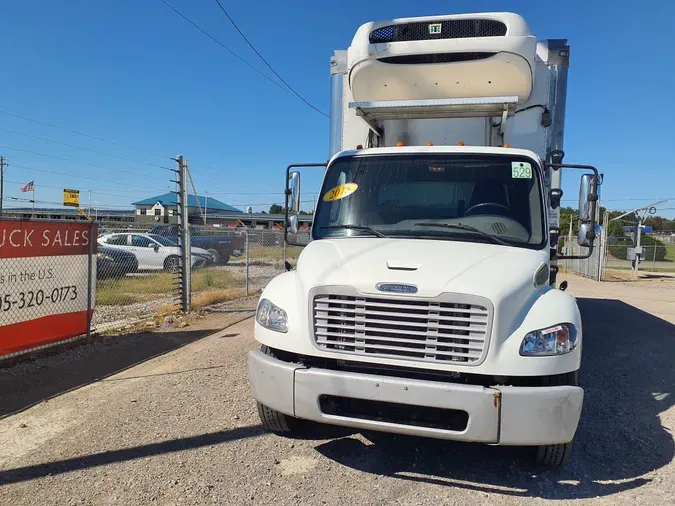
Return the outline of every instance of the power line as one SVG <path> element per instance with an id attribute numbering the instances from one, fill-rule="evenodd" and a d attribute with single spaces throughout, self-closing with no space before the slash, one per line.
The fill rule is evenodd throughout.
<path id="1" fill-rule="evenodd" d="M 652 198 L 636 198 L 614 199 L 599 199 L 600 202 L 614 202 L 635 201 L 645 201 L 668 200 L 675 200 L 675 197 L 654 197 Z M 577 199 L 563 199 L 562 202 L 577 202 Z"/>
<path id="2" fill-rule="evenodd" d="M 112 171 L 130 174 L 134 176 L 155 179 L 156 175 L 144 174 L 135 171 L 115 168 L 67 158 L 37 152 L 23 149 L 0 145 L 3 148 L 36 155 L 68 162 L 81 164 Z M 257 190 L 255 188 L 238 182 L 224 181 L 254 190 Z M 174 170 L 167 167 L 153 165 L 154 167 L 170 171 Z M 202 175 L 205 177 L 215 177 L 202 173 L 198 173 L 193 171 L 193 173 Z M 214 187 L 214 188 L 224 190 L 223 188 Z M 1 127 L 0 130 L 4 130 Z"/>
<path id="3" fill-rule="evenodd" d="M 174 7 L 164 0 L 158 0 L 202 33 L 231 54 L 233 56 L 259 74 L 273 84 L 285 92 L 291 94 L 291 92 L 285 88 L 240 56 L 207 32 Z"/>
<path id="4" fill-rule="evenodd" d="M 316 107 L 303 97 L 286 81 L 282 77 L 268 62 L 255 47 L 238 26 L 221 3 L 220 0 L 215 0 L 218 6 L 233 26 L 249 46 L 267 67 L 295 96 L 311 108 L 324 116 L 328 117 L 330 116 Z"/>
<path id="5" fill-rule="evenodd" d="M 158 0 L 163 4 L 189 23 L 195 28 L 233 56 L 259 74 L 280 89 L 292 96 L 295 96 L 294 92 L 283 86 L 246 60 L 233 51 L 194 22 L 174 7 L 164 0 Z M 310 104 L 309 105 L 325 116 L 329 116 Z"/>
<path id="6" fill-rule="evenodd" d="M 281 205 L 281 200 L 280 200 L 276 202 L 260 203 L 232 203 L 229 205 L 236 206 L 262 206 Z M 314 200 L 302 200 L 299 202 L 303 203 L 307 203 L 314 202 Z"/>
<path id="7" fill-rule="evenodd" d="M 57 144 L 68 147 L 106 156 L 108 156 L 152 167 L 164 169 L 170 169 L 167 167 L 150 163 L 122 156 L 95 150 L 74 145 L 59 141 L 13 130 L 0 127 L 0 130 L 7 132 L 32 138 Z"/>
<path id="8" fill-rule="evenodd" d="M 2 200 L 6 201 L 21 202 L 41 204 L 46 204 L 67 207 L 61 202 L 42 200 L 35 200 L 26 198 L 18 197 L 7 197 Z M 132 211 L 133 209 L 128 208 L 132 206 L 123 206 L 108 204 L 103 204 L 99 203 L 99 205 L 104 205 L 111 209 L 116 208 L 120 210 L 127 210 Z"/>
<path id="9" fill-rule="evenodd" d="M 57 175 L 68 176 L 66 177 L 84 179 L 130 187 L 139 188 L 149 192 L 150 191 L 157 192 L 155 191 L 160 191 L 167 194 L 167 189 L 159 190 L 142 186 L 130 184 L 125 182 L 114 181 L 91 177 L 89 176 L 76 175 L 72 174 L 54 171 L 21 165 L 13 163 L 12 166 L 18 168 Z"/>
<path id="10" fill-rule="evenodd" d="M 99 191 L 98 189 L 84 188 L 80 191 L 86 192 L 90 192 L 94 195 L 103 195 L 116 197 L 118 198 L 126 196 L 124 195 L 110 193 L 106 193 L 105 191 Z M 46 188 L 60 190 L 64 190 L 63 186 L 55 186 L 40 184 L 39 186 L 42 188 Z M 6 183 L 9 183 L 21 185 L 25 184 L 25 182 L 9 180 L 5 180 Z M 129 190 L 123 189 L 125 190 L 106 189 L 106 191 L 124 191 L 129 192 Z M 132 192 L 141 192 L 141 191 L 147 195 L 148 191 L 136 190 Z"/>
<path id="11" fill-rule="evenodd" d="M 121 147 L 145 153 L 163 158 L 167 158 L 168 157 L 148 150 L 127 145 L 99 137 L 63 127 L 30 118 L 2 110 L 0 110 L 0 113 L 45 126 L 65 131 L 74 134 L 86 137 Z"/>
<path id="12" fill-rule="evenodd" d="M 225 171 L 221 169 L 201 163 L 197 163 L 197 167 L 202 167 L 234 176 L 243 179 L 259 183 L 259 180 L 234 173 L 233 172 Z M 203 172 L 190 169 L 192 174 L 199 175 L 206 177 L 215 177 L 212 175 L 210 175 Z M 255 190 L 256 188 L 246 185 L 239 183 L 235 183 L 244 187 Z M 228 191 L 222 188 L 213 187 L 213 188 L 222 190 L 225 192 Z M 266 185 L 271 185 L 271 183 L 263 183 Z"/>
<path id="13" fill-rule="evenodd" d="M 55 159 L 72 163 L 76 163 L 106 170 L 114 171 L 133 175 L 137 177 L 156 178 L 156 176 L 147 174 L 141 174 L 136 171 L 114 168 L 82 161 L 70 159 L 53 155 L 46 154 L 24 149 L 11 147 L 10 146 L 0 145 L 3 148 L 12 150 Z M 172 170 L 167 168 L 166 168 L 166 170 Z"/>
<path id="14" fill-rule="evenodd" d="M 146 153 L 163 158 L 170 158 L 170 157 L 139 148 L 137 148 L 73 130 L 55 125 L 2 110 L 0 110 L 0 114 L 3 114 L 64 131 L 101 141 L 111 144 Z M 58 144 L 95 153 L 118 158 L 159 168 L 171 170 L 167 167 L 148 163 L 112 154 L 89 149 L 69 144 L 8 129 L 0 128 L 1 130 Z M 196 164 L 199 166 L 223 173 L 229 174 L 236 177 L 249 180 L 254 182 L 258 182 L 258 180 L 241 175 L 234 172 L 226 171 L 204 164 Z M 208 177 L 215 177 L 202 172 L 198 172 L 193 170 L 192 173 Z M 247 185 L 246 188 L 256 189 Z M 17 148 L 7 148 L 11 150 Z"/>

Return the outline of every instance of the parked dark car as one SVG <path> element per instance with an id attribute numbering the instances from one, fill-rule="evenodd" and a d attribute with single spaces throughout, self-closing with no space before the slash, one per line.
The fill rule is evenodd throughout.
<path id="1" fill-rule="evenodd" d="M 96 257 L 97 275 L 97 279 L 120 278 L 132 273 L 137 272 L 138 264 L 136 257 L 133 253 L 116 249 L 104 247 L 99 245 Z"/>
<path id="2" fill-rule="evenodd" d="M 190 226 L 191 246 L 201 248 L 207 250 L 212 256 L 215 264 L 227 264 L 231 256 L 238 256 L 242 254 L 244 246 L 243 241 L 226 230 L 211 231 L 207 229 L 194 226 Z M 178 243 L 179 237 L 179 227 L 175 225 L 160 225 L 151 228 L 148 233 L 159 235 Z"/>

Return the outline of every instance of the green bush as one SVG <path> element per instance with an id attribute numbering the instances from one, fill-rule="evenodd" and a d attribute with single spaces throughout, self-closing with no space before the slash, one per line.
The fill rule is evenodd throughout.
<path id="1" fill-rule="evenodd" d="M 666 247 L 662 242 L 650 236 L 643 233 L 641 237 L 641 245 L 643 248 L 643 259 L 648 260 L 665 261 L 667 252 Z M 612 256 L 619 259 L 627 259 L 627 249 L 633 247 L 633 244 L 628 237 L 626 239 L 609 245 L 609 251 Z M 653 251 L 655 247 L 657 251 Z"/>

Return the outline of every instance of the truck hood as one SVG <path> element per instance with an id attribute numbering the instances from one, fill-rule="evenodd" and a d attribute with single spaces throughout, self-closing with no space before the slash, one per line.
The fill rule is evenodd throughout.
<path id="1" fill-rule="evenodd" d="M 410 296 L 429 298 L 445 293 L 459 293 L 479 295 L 496 302 L 512 296 L 528 298 L 535 291 L 534 274 L 548 259 L 547 252 L 492 244 L 439 240 L 364 238 L 342 238 L 312 241 L 302 253 L 297 264 L 297 273 L 302 290 L 306 293 L 313 287 L 349 285 L 366 294 L 383 294 L 375 288 L 378 283 L 391 283 L 410 284 L 418 287 L 418 292 Z"/>

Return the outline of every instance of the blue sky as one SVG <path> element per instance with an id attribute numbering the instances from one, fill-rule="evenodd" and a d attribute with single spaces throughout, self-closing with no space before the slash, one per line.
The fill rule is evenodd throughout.
<path id="1" fill-rule="evenodd" d="M 127 206 L 130 202 L 169 190 L 171 173 L 159 167 L 173 164 L 168 158 L 181 153 L 188 158 L 199 191 L 241 208 L 249 204 L 260 210 L 279 200 L 285 166 L 292 162 L 324 161 L 328 150 L 328 120 L 253 72 L 157 0 L 70 0 L 66 2 L 29 0 L 3 5 L 3 40 L 0 109 L 151 152 L 138 151 L 70 133 L 0 113 L 0 153 L 8 158 L 6 196 L 25 197 L 19 185 L 35 179 L 37 200 L 61 201 L 61 187 L 79 188 L 86 204 L 89 190 L 100 207 Z M 565 145 L 566 161 L 595 164 L 606 174 L 603 195 L 609 208 L 630 208 L 649 203 L 648 198 L 675 197 L 675 166 L 670 150 L 675 109 L 675 59 L 671 47 L 675 2 L 647 0 L 638 4 L 618 0 L 611 10 L 597 2 L 471 1 L 459 2 L 386 0 L 328 2 L 253 0 L 223 3 L 238 24 L 277 71 L 314 105 L 327 112 L 329 95 L 328 62 L 333 50 L 346 48 L 359 24 L 371 20 L 457 12 L 514 11 L 524 15 L 538 38 L 567 38 L 572 46 Z M 219 10 L 214 0 L 166 0 L 260 70 L 264 68 Z M 316 175 L 304 178 L 305 199 L 310 201 L 320 179 Z M 26 134 L 106 153 L 100 154 L 30 137 Z M 566 197 L 574 199 L 577 179 L 564 185 Z M 675 217 L 675 201 L 665 206 L 664 216 Z M 25 150 L 63 158 L 69 161 L 31 154 Z M 34 169 L 62 172 L 71 176 L 39 172 Z"/>

